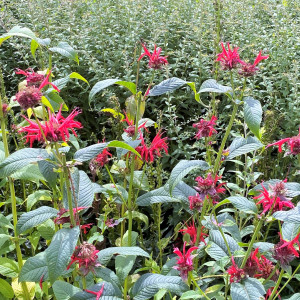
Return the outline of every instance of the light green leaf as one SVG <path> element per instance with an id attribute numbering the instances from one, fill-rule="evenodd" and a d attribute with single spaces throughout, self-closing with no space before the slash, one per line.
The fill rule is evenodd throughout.
<path id="1" fill-rule="evenodd" d="M 28 28 L 19 26 L 17 25 L 18 26 L 14 26 L 11 30 L 4 34 L 0 36 L 0 46 L 6 40 L 13 36 L 29 38 L 36 41 L 38 44 L 38 39 L 34 33 Z"/>
<path id="2" fill-rule="evenodd" d="M 261 138 L 260 133 L 260 124 L 262 120 L 262 108 L 260 102 L 251 97 L 245 97 L 244 100 L 244 118 L 246 123 L 248 127 L 255 136 L 260 139 Z"/>
<path id="3" fill-rule="evenodd" d="M 10 283 L 9 283 L 3 279 L 0 278 L 0 288 L 1 286 L 0 292 L 2 295 L 6 297 L 6 299 L 10 299 L 14 297 L 14 292 L 12 288 Z"/>
<path id="4" fill-rule="evenodd" d="M 132 147 L 126 143 L 121 141 L 112 141 L 107 144 L 107 147 L 112 147 L 125 149 L 135 154 L 140 158 L 141 158 L 140 154 Z"/>
<path id="5" fill-rule="evenodd" d="M 241 155 L 260 149 L 262 146 L 263 148 L 263 144 L 255 138 L 253 137 L 249 137 L 246 139 L 245 139 L 241 137 L 236 137 L 238 138 L 235 138 L 229 148 L 229 154 L 227 158 L 225 159 L 229 160 Z"/>
<path id="6" fill-rule="evenodd" d="M 26 200 L 27 206 L 27 211 L 30 211 L 33 206 L 39 201 L 51 201 L 52 199 L 50 192 L 47 190 L 39 190 L 29 195 Z"/>
<path id="7" fill-rule="evenodd" d="M 73 60 L 79 64 L 79 61 L 78 56 L 75 50 L 66 42 L 59 42 L 57 46 L 49 48 L 50 51 L 58 53 L 72 60 Z"/>
<path id="8" fill-rule="evenodd" d="M 57 300 L 67 300 L 72 299 L 70 298 L 76 294 L 76 293 L 81 292 L 81 289 L 70 284 L 66 282 L 62 281 L 55 281 L 52 287 L 54 292 L 54 294 Z"/>
<path id="9" fill-rule="evenodd" d="M 125 87 L 134 95 L 136 95 L 137 91 L 137 89 L 135 83 L 131 82 L 122 81 L 118 81 L 114 83 Z"/>
<path id="10" fill-rule="evenodd" d="M 4 257 L 0 257 L 0 274 L 6 277 L 14 278 L 18 276 L 19 270 L 18 263 L 13 260 Z"/>
<path id="11" fill-rule="evenodd" d="M 71 78 L 73 78 L 81 80 L 87 83 L 88 84 L 89 84 L 87 80 L 82 76 L 78 73 L 77 72 L 73 72 L 68 76 Z"/>

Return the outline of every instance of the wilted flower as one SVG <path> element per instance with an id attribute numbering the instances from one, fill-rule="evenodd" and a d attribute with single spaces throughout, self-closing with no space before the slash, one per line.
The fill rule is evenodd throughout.
<path id="1" fill-rule="evenodd" d="M 275 267 L 271 261 L 267 259 L 264 255 L 261 255 L 259 262 L 259 273 L 254 276 L 257 278 L 262 278 L 266 279 L 269 278 Z M 278 274 L 274 274 L 271 278 L 271 280 L 276 281 L 278 276 L 276 275 Z"/>
<path id="2" fill-rule="evenodd" d="M 299 134 L 296 136 L 288 138 L 283 139 L 271 144 L 267 145 L 266 148 L 270 147 L 275 145 L 278 146 L 278 151 L 281 152 L 282 152 L 282 145 L 286 143 L 288 143 L 289 149 L 290 149 L 288 153 L 287 151 L 287 154 L 291 154 L 296 155 L 300 154 L 300 126 L 299 128 Z"/>
<path id="3" fill-rule="evenodd" d="M 190 208 L 191 210 L 195 209 L 199 211 L 200 212 L 202 208 L 204 199 L 203 200 L 197 192 L 195 196 L 190 196 L 188 197 L 190 204 Z"/>
<path id="4" fill-rule="evenodd" d="M 296 257 L 299 257 L 299 253 L 298 253 L 297 249 L 293 248 L 296 243 L 300 248 L 299 236 L 300 238 L 300 233 L 293 239 L 290 241 L 283 240 L 283 239 L 279 232 L 280 239 L 279 243 L 277 243 L 274 247 L 273 252 L 273 256 L 281 265 L 282 266 L 288 266 L 291 261 Z"/>
<path id="5" fill-rule="evenodd" d="M 281 201 L 289 201 L 292 199 L 286 197 L 287 190 L 285 184 L 287 181 L 287 179 L 284 180 L 279 182 L 278 182 L 273 185 L 270 185 L 270 187 L 274 194 L 275 195 L 280 198 Z"/>
<path id="6" fill-rule="evenodd" d="M 221 46 L 223 50 L 221 53 L 217 54 L 217 58 L 216 61 L 220 61 L 221 65 L 224 70 L 230 70 L 237 67 L 241 62 L 238 52 L 238 49 L 240 48 L 237 47 L 232 50 L 231 51 L 230 45 L 228 42 L 227 45 L 228 50 L 227 51 L 223 43 L 221 43 Z"/>
<path id="7" fill-rule="evenodd" d="M 244 270 L 239 268 L 236 264 L 234 260 L 234 259 L 233 255 L 231 258 L 232 262 L 232 266 L 227 270 L 227 272 L 230 276 L 230 283 L 239 282 L 244 278 L 245 278 L 246 275 Z"/>
<path id="8" fill-rule="evenodd" d="M 259 270 L 259 266 L 260 264 L 258 256 L 257 258 L 259 248 L 256 248 L 255 251 L 252 251 L 249 257 L 246 262 L 244 269 L 245 273 L 251 277 L 255 277 L 254 276 Z"/>
<path id="9" fill-rule="evenodd" d="M 100 154 L 98 154 L 94 160 L 95 163 L 100 167 L 105 167 L 103 166 L 109 162 L 109 156 L 111 157 L 112 155 L 107 149 L 106 147 Z"/>
<path id="10" fill-rule="evenodd" d="M 227 183 L 221 183 L 217 186 L 217 181 L 223 177 L 216 175 L 214 179 L 212 176 L 210 172 L 205 179 L 200 176 L 195 179 L 198 185 L 194 187 L 199 193 L 200 197 L 203 201 L 207 195 L 208 197 L 208 195 L 212 197 L 215 202 L 219 199 L 219 195 L 217 194 L 221 194 L 225 192 L 225 189 L 221 187 Z"/>
<path id="11" fill-rule="evenodd" d="M 32 70 L 34 69 L 28 68 L 30 69 L 26 69 L 25 71 L 20 69 L 16 69 L 18 70 L 14 72 L 17 74 L 21 74 L 25 76 L 26 76 L 27 85 L 28 87 L 30 86 L 39 87 L 41 83 L 42 83 L 45 78 L 46 77 L 42 74 L 37 73 Z"/>
<path id="12" fill-rule="evenodd" d="M 77 108 L 73 110 L 67 118 L 64 118 L 61 113 L 62 105 L 60 109 L 56 115 L 48 109 L 49 120 L 44 122 L 39 122 L 39 124 L 31 120 L 26 117 L 24 117 L 30 125 L 22 127 L 18 131 L 27 133 L 26 138 L 26 143 L 30 142 L 30 147 L 32 147 L 34 141 L 45 142 L 44 137 L 45 136 L 47 141 L 54 142 L 62 141 L 66 142 L 69 138 L 69 130 L 71 130 L 76 137 L 77 135 L 74 128 L 83 128 L 80 122 L 73 120 L 77 115 L 81 113 L 81 110 Z"/>
<path id="13" fill-rule="evenodd" d="M 84 291 L 91 294 L 96 295 L 96 300 L 99 300 L 103 292 L 104 288 L 104 283 L 101 288 L 98 292 L 96 292 L 89 290 L 85 289 Z"/>
<path id="14" fill-rule="evenodd" d="M 255 73 L 260 69 L 256 67 L 259 62 L 263 60 L 268 58 L 270 56 L 263 56 L 261 55 L 262 51 L 260 51 L 255 60 L 253 64 L 247 63 L 243 61 L 240 61 L 241 65 L 241 67 L 239 71 L 237 72 L 241 75 L 245 77 L 249 77 L 255 75 Z"/>
<path id="15" fill-rule="evenodd" d="M 215 124 L 216 126 L 215 120 L 216 122 L 217 118 L 218 117 L 212 116 L 211 120 L 207 121 L 208 120 L 201 119 L 198 123 L 194 123 L 193 126 L 195 129 L 196 127 L 198 131 L 196 135 L 195 136 L 196 139 L 198 140 L 203 137 L 208 137 L 217 132 L 214 128 Z"/>
<path id="16" fill-rule="evenodd" d="M 177 266 L 172 267 L 177 270 L 180 271 L 180 275 L 184 281 L 187 280 L 188 272 L 193 270 L 193 258 L 196 256 L 191 254 L 193 251 L 198 249 L 196 246 L 192 247 L 186 252 L 185 248 L 186 246 L 186 242 L 184 242 L 183 250 L 183 254 L 178 248 L 175 248 L 173 252 L 179 256 L 179 258 L 177 258 Z"/>
<path id="17" fill-rule="evenodd" d="M 57 214 L 57 216 L 54 220 L 54 223 L 58 225 L 67 223 L 71 223 L 71 221 L 69 213 L 69 209 L 61 208 Z M 84 209 L 89 208 L 87 207 L 76 207 L 78 208 L 73 208 L 73 212 L 74 216 L 76 216 L 78 212 Z M 79 225 L 78 223 L 77 225 Z M 75 218 L 76 220 L 76 217 Z"/>
<path id="18" fill-rule="evenodd" d="M 79 272 L 84 276 L 86 276 L 91 270 L 94 274 L 94 268 L 97 267 L 101 266 L 99 262 L 97 262 L 97 257 L 98 259 L 97 253 L 100 251 L 96 249 L 94 245 L 87 242 L 83 242 L 81 245 L 77 246 L 76 247 L 74 252 L 71 258 L 71 261 L 67 267 L 67 271 L 70 268 L 73 263 L 78 263 L 79 265 Z"/>
<path id="19" fill-rule="evenodd" d="M 162 138 L 162 133 L 163 132 L 159 131 L 153 140 L 150 146 L 147 146 L 144 139 L 142 134 L 140 134 L 141 144 L 141 145 L 136 148 L 136 150 L 141 156 L 144 161 L 149 162 L 154 162 L 155 158 L 157 157 L 161 157 L 161 151 L 164 151 L 167 155 L 168 153 L 168 144 L 166 143 L 167 139 L 167 137 Z"/>
<path id="20" fill-rule="evenodd" d="M 141 54 L 141 55 L 138 59 L 138 61 L 142 59 L 144 56 L 148 56 L 149 60 L 148 67 L 150 68 L 157 69 L 161 69 L 162 66 L 168 64 L 167 57 L 164 57 L 160 56 L 161 48 L 156 48 L 156 45 L 154 45 L 154 52 L 151 54 L 144 44 L 142 44 L 143 47 L 145 52 Z"/>

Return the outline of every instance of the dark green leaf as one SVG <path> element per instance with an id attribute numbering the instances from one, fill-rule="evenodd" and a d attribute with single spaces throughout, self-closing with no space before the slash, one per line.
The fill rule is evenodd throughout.
<path id="1" fill-rule="evenodd" d="M 227 86 L 224 86 L 218 83 L 217 82 L 217 81 L 213 79 L 209 79 L 205 81 L 204 81 L 201 86 L 199 92 L 199 93 L 208 92 L 226 93 L 227 93 L 230 91 L 232 91 L 232 88 Z"/>
<path id="2" fill-rule="evenodd" d="M 158 96 L 175 90 L 187 83 L 184 80 L 174 77 L 171 78 L 163 81 L 161 83 L 153 87 L 149 92 L 148 96 Z"/>
<path id="3" fill-rule="evenodd" d="M 246 123 L 248 127 L 255 136 L 260 139 L 260 124 L 262 120 L 262 108 L 260 102 L 251 97 L 245 97 L 244 100 L 244 118 Z"/>

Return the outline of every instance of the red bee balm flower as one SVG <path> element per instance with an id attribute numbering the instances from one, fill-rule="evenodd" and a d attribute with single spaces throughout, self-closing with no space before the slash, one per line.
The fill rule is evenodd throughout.
<path id="1" fill-rule="evenodd" d="M 197 247 L 192 247 L 186 252 L 185 248 L 186 246 L 186 242 L 184 242 L 183 250 L 183 254 L 178 248 L 175 248 L 173 252 L 179 256 L 179 258 L 177 258 L 177 266 L 172 267 L 180 271 L 180 275 L 184 281 L 187 280 L 188 272 L 193 270 L 193 259 L 195 256 L 196 255 L 191 255 L 191 252 L 198 249 Z"/>
<path id="2" fill-rule="evenodd" d="M 201 119 L 198 123 L 194 123 L 193 126 L 193 127 L 198 129 L 198 131 L 196 135 L 195 134 L 195 139 L 199 140 L 199 139 L 203 137 L 206 137 L 213 136 L 211 135 L 218 132 L 214 129 L 215 124 L 216 126 L 215 120 L 216 122 L 217 118 L 218 117 L 212 116 L 211 120 L 207 121 L 208 120 Z"/>
<path id="3" fill-rule="evenodd" d="M 144 139 L 142 134 L 140 134 L 141 144 L 141 145 L 136 148 L 136 151 L 141 155 L 142 159 L 146 161 L 147 162 L 154 162 L 155 158 L 157 157 L 161 157 L 161 152 L 163 149 L 165 153 L 168 154 L 168 144 L 166 143 L 167 139 L 167 137 L 162 138 L 162 133 L 163 132 L 159 131 L 153 140 L 150 146 L 147 146 Z"/>
<path id="4" fill-rule="evenodd" d="M 230 70 L 237 67 L 241 62 L 238 52 L 238 49 L 240 48 L 237 47 L 232 50 L 231 51 L 230 45 L 228 42 L 227 45 L 228 50 L 227 51 L 223 43 L 221 43 L 221 46 L 223 50 L 221 53 L 217 54 L 217 58 L 216 61 L 220 61 L 221 65 L 224 70 Z"/>
<path id="5" fill-rule="evenodd" d="M 261 55 L 262 51 L 260 51 L 253 64 L 247 63 L 243 61 L 239 62 L 241 63 L 241 69 L 237 72 L 241 75 L 245 77 L 249 77 L 255 75 L 255 73 L 260 69 L 255 66 L 261 61 L 268 58 L 270 56 L 263 56 Z"/>
<path id="6" fill-rule="evenodd" d="M 150 68 L 157 69 L 161 69 L 162 66 L 168 64 L 167 57 L 164 57 L 160 56 L 161 48 L 156 48 L 156 45 L 154 45 L 154 52 L 151 54 L 144 44 L 142 44 L 143 47 L 145 52 L 141 54 L 141 55 L 138 59 L 138 61 L 142 59 L 144 56 L 148 56 L 149 60 L 148 67 Z"/>
<path id="7" fill-rule="evenodd" d="M 296 155 L 300 154 L 300 126 L 299 129 L 299 134 L 296 136 L 290 138 L 286 138 L 274 143 L 267 145 L 266 148 L 276 145 L 278 148 L 279 152 L 282 152 L 282 145 L 286 143 L 288 143 L 290 150 L 287 154 L 291 154 Z"/>
<path id="8" fill-rule="evenodd" d="M 34 141 L 45 142 L 43 132 L 46 137 L 47 141 L 54 142 L 62 141 L 66 142 L 69 138 L 69 130 L 71 130 L 76 137 L 77 135 L 74 128 L 83 128 L 80 122 L 73 120 L 77 115 L 81 113 L 81 110 L 76 108 L 71 113 L 67 118 L 64 118 L 61 113 L 62 105 L 60 109 L 56 115 L 48 109 L 49 120 L 44 122 L 40 122 L 40 125 L 33 121 L 32 121 L 24 116 L 27 121 L 29 125 L 19 129 L 19 132 L 23 132 L 27 133 L 26 138 L 26 143 L 30 142 L 30 147 L 32 147 Z M 41 131 L 42 128 L 43 134 Z"/>
<path id="9" fill-rule="evenodd" d="M 244 278 L 245 278 L 246 275 L 244 270 L 239 268 L 238 267 L 235 262 L 234 259 L 234 257 L 231 257 L 232 262 L 232 266 L 227 270 L 227 273 L 230 274 L 230 283 L 239 282 Z"/>
<path id="10" fill-rule="evenodd" d="M 106 165 L 109 161 L 109 156 L 111 157 L 112 155 L 107 149 L 106 147 L 100 154 L 98 154 L 94 160 L 94 163 L 99 166 L 101 167 L 105 167 L 103 166 Z"/>
<path id="11" fill-rule="evenodd" d="M 288 265 L 295 257 L 299 257 L 299 253 L 298 252 L 294 247 L 295 243 L 296 244 L 300 247 L 299 236 L 300 238 L 300 233 L 293 239 L 290 241 L 283 240 L 279 232 L 280 239 L 279 243 L 277 243 L 274 247 L 273 254 L 274 252 L 273 257 L 283 266 L 288 266 Z"/>
<path id="12" fill-rule="evenodd" d="M 190 208 L 191 210 L 195 209 L 199 211 L 200 212 L 202 208 L 203 204 L 203 200 L 198 193 L 194 196 L 190 196 L 188 197 L 190 204 Z"/>
<path id="13" fill-rule="evenodd" d="M 77 246 L 76 247 L 74 252 L 71 258 L 71 261 L 67 267 L 67 270 L 70 269 L 71 265 L 78 262 L 79 266 L 79 272 L 84 276 L 86 276 L 91 270 L 94 274 L 94 268 L 102 265 L 98 262 L 97 261 L 98 257 L 97 254 L 100 250 L 96 250 L 95 246 L 84 241 L 81 245 Z"/>
<path id="14" fill-rule="evenodd" d="M 188 225 L 186 223 L 186 226 L 188 228 L 185 228 L 178 231 L 181 232 L 184 234 L 188 234 L 190 237 L 190 245 L 194 246 L 196 244 L 197 236 L 197 229 L 195 226 L 194 221 L 193 219 L 192 224 Z M 199 241 L 204 243 L 206 245 L 205 239 L 204 238 L 208 235 L 203 232 L 204 226 L 202 226 L 201 229 L 200 237 Z"/>
<path id="15" fill-rule="evenodd" d="M 25 76 L 26 76 L 27 85 L 28 87 L 30 86 L 39 87 L 41 83 L 42 83 L 45 78 L 46 77 L 42 74 L 37 73 L 33 71 L 34 70 L 30 68 L 26 70 L 16 69 L 18 70 L 14 72 L 17 74 L 21 74 Z"/>

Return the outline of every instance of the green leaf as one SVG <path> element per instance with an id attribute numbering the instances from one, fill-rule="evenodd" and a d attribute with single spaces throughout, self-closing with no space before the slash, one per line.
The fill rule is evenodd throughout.
<path id="1" fill-rule="evenodd" d="M 264 299 L 263 295 L 264 296 L 266 292 L 263 286 L 258 279 L 252 278 L 247 278 L 247 279 L 242 282 L 244 283 L 233 283 L 232 282 L 230 291 L 232 299 L 233 300 L 253 300 Z"/>
<path id="2" fill-rule="evenodd" d="M 198 102 L 200 102 L 200 95 L 201 94 L 197 93 L 196 89 L 195 82 L 186 82 L 186 84 L 190 86 L 193 91 L 195 95 L 195 100 Z"/>
<path id="3" fill-rule="evenodd" d="M 40 181 L 45 179 L 41 173 L 38 166 L 36 165 L 30 164 L 22 168 L 10 175 L 10 177 L 16 180 L 18 179 L 21 180 L 26 180 L 38 183 Z"/>
<path id="4" fill-rule="evenodd" d="M 6 243 L 8 241 L 12 239 L 12 236 L 11 236 L 7 234 L 0 234 L 0 250 L 2 246 L 2 245 Z"/>
<path id="5" fill-rule="evenodd" d="M 57 300 L 67 300 L 72 299 L 70 298 L 76 294 L 76 293 L 81 292 L 81 289 L 70 284 L 66 282 L 62 281 L 55 281 L 52 287 L 54 292 L 54 294 Z"/>
<path id="6" fill-rule="evenodd" d="M 251 97 L 245 97 L 244 100 L 244 118 L 246 123 L 248 127 L 255 136 L 260 139 L 261 138 L 260 133 L 260 126 L 262 119 L 262 110 L 261 103 L 257 100 Z"/>
<path id="7" fill-rule="evenodd" d="M 96 94 L 105 88 L 110 86 L 114 84 L 119 81 L 120 83 L 120 80 L 118 79 L 105 79 L 107 80 L 100 81 L 95 84 L 91 90 L 89 96 L 89 104 L 92 101 Z"/>
<path id="8" fill-rule="evenodd" d="M 187 82 L 181 79 L 174 77 L 171 78 L 163 81 L 161 83 L 153 87 L 149 92 L 148 96 L 158 96 L 175 90 L 187 83 Z"/>
<path id="9" fill-rule="evenodd" d="M 68 108 L 64 101 L 61 97 L 57 92 L 58 91 L 53 90 L 48 92 L 46 92 L 44 96 L 49 102 L 52 108 L 53 109 L 49 108 L 53 111 L 58 111 L 60 108 L 62 104 L 62 111 L 68 111 Z M 53 83 L 54 85 L 54 82 Z"/>
<path id="10" fill-rule="evenodd" d="M 168 182 L 169 184 L 169 191 L 171 195 L 173 193 L 172 192 L 176 185 L 190 172 L 195 169 L 198 169 L 205 170 L 209 169 L 209 165 L 204 161 L 200 160 L 190 160 L 192 161 L 186 160 L 181 160 L 173 169 L 171 172 L 170 177 Z"/>
<path id="11" fill-rule="evenodd" d="M 107 147 L 107 143 L 99 143 L 81 149 L 75 152 L 74 157 L 75 160 L 82 162 L 87 161 L 92 159 L 100 153 Z"/>
<path id="12" fill-rule="evenodd" d="M 1 285 L 0 293 L 8 299 L 10 299 L 14 297 L 14 292 L 11 286 L 11 284 L 10 284 L 6 281 L 5 280 L 0 278 L 0 287 Z"/>
<path id="13" fill-rule="evenodd" d="M 55 233 L 55 226 L 54 222 L 50 219 L 49 219 L 43 223 L 39 225 L 38 225 L 37 229 L 40 236 L 46 240 L 51 240 L 53 237 Z"/>
<path id="14" fill-rule="evenodd" d="M 0 46 L 6 40 L 13 36 L 29 38 L 36 41 L 38 43 L 39 40 L 38 39 L 34 33 L 28 28 L 19 26 L 17 25 L 18 26 L 14 26 L 11 30 L 4 34 L 0 36 Z"/>
<path id="15" fill-rule="evenodd" d="M 27 206 L 27 211 L 30 211 L 33 206 L 39 201 L 43 200 L 44 201 L 51 201 L 52 199 L 50 192 L 47 190 L 39 190 L 29 195 L 26 200 Z"/>
<path id="16" fill-rule="evenodd" d="M 57 216 L 58 210 L 55 209 L 47 206 L 43 206 L 36 209 L 27 213 L 23 213 L 18 221 L 17 226 L 17 231 L 19 234 L 27 230 L 45 222 L 47 220 L 53 217 Z"/>
<path id="17" fill-rule="evenodd" d="M 125 87 L 134 95 L 136 95 L 137 91 L 137 89 L 135 83 L 131 82 L 123 81 L 118 81 L 114 83 Z"/>
<path id="18" fill-rule="evenodd" d="M 234 139 L 229 148 L 229 154 L 227 158 L 227 160 L 229 160 L 241 155 L 260 149 L 262 146 L 263 148 L 263 144 L 255 138 L 253 137 L 249 137 L 246 139 L 245 139 L 241 137 L 238 137 Z"/>
<path id="19" fill-rule="evenodd" d="M 122 242 L 122 245 L 126 247 L 127 246 L 131 247 L 136 246 L 138 237 L 140 235 L 137 232 L 133 231 L 131 232 L 132 236 L 131 240 L 131 244 L 129 246 L 128 239 L 128 229 L 123 236 Z M 117 246 L 120 246 L 121 244 L 118 244 L 116 243 Z"/>
<path id="20" fill-rule="evenodd" d="M 48 267 L 49 275 L 50 282 L 52 283 L 62 274 L 66 267 L 73 253 L 79 237 L 80 230 L 78 226 L 71 229 L 62 229 L 57 232 L 56 233 L 53 238 L 50 245 L 45 252 L 46 252 L 46 259 Z"/>
<path id="21" fill-rule="evenodd" d="M 45 252 L 41 252 L 36 255 L 27 259 L 24 265 L 21 270 L 19 277 L 19 281 L 22 282 L 39 282 L 43 275 L 43 280 L 47 280 L 48 278 L 48 268 L 46 258 L 46 254 Z"/>
<path id="22" fill-rule="evenodd" d="M 299 224 L 283 222 L 285 223 L 282 226 L 282 236 L 284 240 L 286 240 L 290 241 L 295 238 L 298 233 L 300 229 L 300 221 Z"/>
<path id="23" fill-rule="evenodd" d="M 69 75 L 69 79 L 70 78 L 78 79 L 87 83 L 88 84 L 89 84 L 87 80 L 82 76 L 78 73 L 77 72 L 73 72 Z"/>
<path id="24" fill-rule="evenodd" d="M 6 277 L 14 278 L 18 276 L 19 270 L 18 263 L 10 259 L 4 257 L 0 257 L 0 274 Z"/>
<path id="25" fill-rule="evenodd" d="M 15 152 L 5 159 L 0 165 L 0 175 L 1 177 L 5 177 L 9 176 L 15 172 L 26 166 L 31 163 L 44 160 L 48 158 L 50 158 L 50 156 L 47 151 L 43 149 L 29 148 L 25 148 Z"/>
<path id="26" fill-rule="evenodd" d="M 78 56 L 75 50 L 66 42 L 59 42 L 57 46 L 49 48 L 50 51 L 58 53 L 72 60 L 73 60 L 79 64 L 79 61 Z"/>
<path id="27" fill-rule="evenodd" d="M 36 58 L 35 53 L 38 47 L 39 47 L 39 43 L 35 40 L 31 40 L 31 53 L 34 59 L 36 60 Z"/>
<path id="28" fill-rule="evenodd" d="M 140 212 L 136 211 L 132 211 L 132 218 L 134 219 L 138 219 L 145 223 L 145 228 L 148 228 L 149 223 L 148 216 Z M 126 211 L 126 214 L 125 212 L 124 217 L 128 218 L 128 211 Z"/>
<path id="29" fill-rule="evenodd" d="M 217 81 L 213 79 L 209 79 L 205 81 L 204 81 L 201 86 L 199 92 L 199 93 L 208 92 L 225 93 L 229 93 L 227 92 L 232 91 L 232 88 L 227 86 L 224 86 L 218 83 L 217 82 Z"/>
<path id="30" fill-rule="evenodd" d="M 117 140 L 113 141 L 112 141 L 107 144 L 107 147 L 111 147 L 120 148 L 127 150 L 135 154 L 140 158 L 141 158 L 140 154 L 132 147 L 126 143 L 121 141 L 115 141 Z"/>
<path id="31" fill-rule="evenodd" d="M 55 188 L 57 179 L 58 177 L 58 173 L 53 171 L 53 170 L 57 169 L 57 166 L 53 163 L 50 162 L 46 160 L 42 161 L 39 161 L 38 164 L 39 169 L 41 173 L 46 180 L 52 188 Z"/>
<path id="32" fill-rule="evenodd" d="M 134 171 L 133 182 L 133 186 L 142 190 L 148 191 L 150 188 L 149 182 L 146 173 L 142 171 Z M 126 176 L 126 180 L 127 179 L 129 183 L 130 181 L 130 174 Z"/>
<path id="33" fill-rule="evenodd" d="M 130 255 L 141 256 L 149 258 L 149 254 L 139 247 L 111 247 L 100 251 L 98 254 L 98 259 L 99 261 L 102 265 L 106 265 L 114 255 Z"/>
<path id="34" fill-rule="evenodd" d="M 295 294 L 289 298 L 285 298 L 285 300 L 300 300 L 300 293 L 297 293 Z"/>
<path id="35" fill-rule="evenodd" d="M 240 196 L 232 196 L 227 198 L 236 208 L 246 213 L 255 214 L 257 213 L 257 207 L 253 200 L 250 200 L 244 197 Z"/>
<path id="36" fill-rule="evenodd" d="M 136 256 L 131 256 L 133 255 L 126 256 L 120 255 L 116 257 L 115 263 L 116 273 L 122 284 L 123 284 L 130 271 L 131 271 L 136 259 Z"/>
<path id="37" fill-rule="evenodd" d="M 177 295 L 181 295 L 181 294 L 189 289 L 187 285 L 182 281 L 181 277 L 175 276 L 166 276 L 158 274 L 143 274 L 137 281 L 132 288 L 131 292 L 135 300 L 145 300 L 150 299 L 161 289 L 165 289 Z"/>
<path id="38" fill-rule="evenodd" d="M 273 214 L 273 217 L 278 220 L 290 223 L 299 224 L 300 224 L 300 205 L 288 211 L 278 211 Z"/>
<path id="39" fill-rule="evenodd" d="M 121 284 L 117 275 L 111 270 L 107 268 L 102 267 L 100 268 L 96 268 L 95 271 L 96 276 L 107 282 L 111 283 L 113 286 L 115 290 L 115 295 L 121 297 L 122 297 L 122 293 L 120 289 L 121 288 Z"/>
<path id="40" fill-rule="evenodd" d="M 181 295 L 180 300 L 193 299 L 198 299 L 202 297 L 201 293 L 196 291 L 191 291 L 193 290 L 185 292 Z"/>

